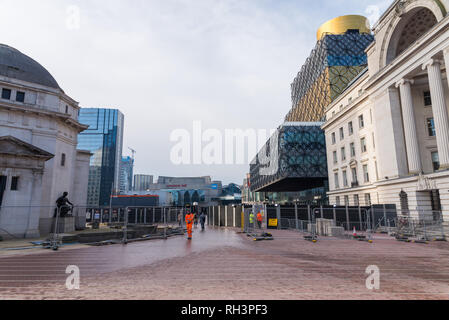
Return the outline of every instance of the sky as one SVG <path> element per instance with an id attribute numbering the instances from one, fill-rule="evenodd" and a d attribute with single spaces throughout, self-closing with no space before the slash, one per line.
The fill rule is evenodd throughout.
<path id="1" fill-rule="evenodd" d="M 135 173 L 159 176 L 211 176 L 215 180 L 241 184 L 249 168 L 249 156 L 245 165 L 174 164 L 170 156 L 175 143 L 169 139 L 175 129 L 183 129 L 192 132 L 194 121 L 201 121 L 203 130 L 214 129 L 223 132 L 227 129 L 268 130 L 278 128 L 291 108 L 290 85 L 316 43 L 316 32 L 321 24 L 337 16 L 349 14 L 365 14 L 373 23 L 393 1 L 387 0 L 328 0 L 322 1 L 286 0 L 11 0 L 0 0 L 0 42 L 15 48 L 39 62 L 51 73 L 65 92 L 83 107 L 95 108 L 99 107 L 118 108 L 125 116 L 123 156 L 132 155 L 128 148 L 136 149 Z"/>

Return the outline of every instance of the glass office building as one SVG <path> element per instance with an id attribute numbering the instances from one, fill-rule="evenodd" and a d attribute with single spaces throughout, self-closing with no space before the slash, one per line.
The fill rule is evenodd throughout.
<path id="1" fill-rule="evenodd" d="M 90 127 L 78 136 L 78 149 L 87 150 L 91 151 L 93 155 L 90 162 L 88 193 L 88 206 L 109 206 L 111 194 L 118 194 L 120 185 L 120 165 L 122 158 L 124 118 L 123 114 L 119 110 L 113 109 L 91 108 L 81 108 L 79 116 L 79 122 Z"/>

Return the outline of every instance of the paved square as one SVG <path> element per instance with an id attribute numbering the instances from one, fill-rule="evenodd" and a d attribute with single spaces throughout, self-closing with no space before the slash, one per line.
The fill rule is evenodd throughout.
<path id="1" fill-rule="evenodd" d="M 192 243 L 182 237 L 160 240 L 102 247 L 64 247 L 57 252 L 36 250 L 30 254 L 15 253 L 8 256 L 0 255 L 0 299 L 188 299 L 199 300 L 247 299 L 252 300 L 276 299 L 449 299 L 449 244 L 444 242 L 434 242 L 427 244 L 402 243 L 382 235 L 377 235 L 373 244 L 351 240 L 323 238 L 315 244 L 304 240 L 300 234 L 290 231 L 273 231 L 274 241 L 255 242 L 233 229 L 208 229 L 204 232 L 196 231 Z M 77 265 L 80 269 L 81 281 L 80 290 L 66 290 L 67 265 Z M 366 269 L 370 264 L 380 267 L 380 290 L 372 291 L 366 288 Z"/>

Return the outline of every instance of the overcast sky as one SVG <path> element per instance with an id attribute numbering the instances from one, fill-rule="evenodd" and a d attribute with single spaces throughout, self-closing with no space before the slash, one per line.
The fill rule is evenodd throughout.
<path id="1" fill-rule="evenodd" d="M 210 175 L 216 180 L 241 184 L 249 166 L 225 165 L 184 165 L 176 166 L 170 162 L 170 151 L 174 144 L 169 140 L 173 129 L 186 129 L 192 132 L 192 122 L 202 120 L 204 129 L 272 129 L 278 127 L 291 107 L 290 85 L 316 43 L 316 31 L 322 23 L 337 16 L 348 14 L 361 14 L 373 18 L 378 13 L 370 6 L 377 6 L 381 14 L 393 0 L 318 0 L 314 1 L 296 0 L 41 0 L 0 0 L 0 42 L 12 46 L 36 60 L 49 70 L 66 93 L 79 102 L 82 107 L 111 107 L 120 109 L 125 116 L 124 156 L 129 154 L 128 146 L 137 150 L 135 173 L 175 176 L 197 176 Z M 77 24 L 77 9 L 81 17 Z"/>

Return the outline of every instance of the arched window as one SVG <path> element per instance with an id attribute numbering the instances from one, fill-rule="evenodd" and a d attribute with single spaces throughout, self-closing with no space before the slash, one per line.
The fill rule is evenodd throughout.
<path id="1" fill-rule="evenodd" d="M 419 7 L 410 11 L 401 18 L 401 20 L 396 27 L 390 41 L 387 54 L 387 64 L 391 63 L 393 60 L 405 51 L 420 38 L 426 34 L 432 27 L 436 25 L 438 21 L 432 11 L 427 8 Z"/>

